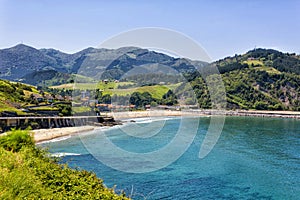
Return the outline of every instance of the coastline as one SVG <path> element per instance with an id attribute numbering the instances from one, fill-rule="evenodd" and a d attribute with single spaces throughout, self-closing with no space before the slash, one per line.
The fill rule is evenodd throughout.
<path id="1" fill-rule="evenodd" d="M 300 119 L 300 111 L 276 111 L 254 110 L 184 110 L 180 111 L 166 110 L 150 110 L 148 111 L 143 111 L 121 112 L 116 112 L 106 113 L 107 116 L 110 116 L 117 120 L 132 119 L 136 118 L 153 117 L 158 117 L 191 116 L 213 116 L 217 115 L 234 116 L 242 116 L 265 117 L 288 118 L 293 118 Z"/>
<path id="2" fill-rule="evenodd" d="M 185 110 L 181 111 L 161 110 L 150 110 L 148 111 L 143 111 L 121 112 L 116 112 L 106 113 L 106 116 L 110 116 L 117 120 L 123 121 L 130 120 L 134 120 L 135 118 L 158 117 L 184 117 L 191 116 L 189 117 L 206 116 L 214 116 L 218 115 L 227 116 L 241 116 L 264 117 L 289 118 L 300 119 L 300 112 L 288 111 L 258 111 L 240 110 L 236 111 L 212 110 Z M 74 135 L 94 130 L 100 126 L 79 126 L 77 127 L 68 127 L 48 129 L 43 129 L 31 130 L 34 134 L 34 139 L 36 143 L 38 143 L 51 140 L 56 138 Z"/>
<path id="3" fill-rule="evenodd" d="M 189 114 L 193 113 L 196 116 L 206 115 L 211 116 L 217 115 L 234 116 L 245 116 L 260 117 L 264 117 L 283 118 L 291 118 L 300 119 L 300 111 L 277 111 L 259 110 L 187 110 L 182 112 L 186 113 L 190 113 Z"/>

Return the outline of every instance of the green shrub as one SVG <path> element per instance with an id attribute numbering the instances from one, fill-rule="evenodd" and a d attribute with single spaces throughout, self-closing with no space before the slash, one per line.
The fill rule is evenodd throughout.
<path id="1" fill-rule="evenodd" d="M 10 132 L 8 132 L 6 136 L 2 137 L 0 137 L 0 146 L 2 146 L 5 150 L 9 151 L 18 152 L 23 146 L 32 147 L 34 146 L 34 142 L 33 137 L 29 134 L 27 130 L 13 130 Z"/>
<path id="2" fill-rule="evenodd" d="M 56 159 L 50 157 L 47 151 L 37 148 L 34 144 L 32 137 L 28 131 L 13 130 L 5 136 L 0 136 L 0 199 L 108 199 L 112 200 L 127 199 L 124 194 L 118 195 L 111 189 L 105 187 L 102 180 L 98 178 L 94 173 L 81 170 L 82 171 L 71 169 L 66 165 L 58 164 Z"/>

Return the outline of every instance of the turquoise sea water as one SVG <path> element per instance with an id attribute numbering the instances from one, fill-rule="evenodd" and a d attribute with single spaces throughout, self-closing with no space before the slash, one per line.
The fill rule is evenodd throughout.
<path id="1" fill-rule="evenodd" d="M 104 179 L 104 183 L 109 187 L 116 185 L 116 190 L 124 189 L 126 193 L 134 199 L 259 199 L 300 199 L 300 120 L 290 119 L 241 117 L 227 117 L 221 136 L 214 148 L 205 158 L 199 160 L 199 150 L 210 122 L 210 117 L 204 117 L 199 119 L 199 125 L 197 134 L 191 145 L 180 158 L 168 166 L 157 171 L 146 173 L 127 173 L 113 169 L 98 161 L 94 155 L 101 150 L 100 136 L 104 131 L 115 145 L 128 151 L 142 153 L 154 151 L 164 147 L 174 137 L 181 122 L 181 118 L 171 118 L 165 121 L 163 126 L 157 134 L 149 138 L 138 138 L 126 135 L 122 130 L 117 127 L 99 130 L 80 137 L 76 136 L 63 140 L 41 144 L 49 148 L 51 153 L 66 153 L 61 162 L 68 162 L 71 167 L 77 167 L 95 172 L 97 176 Z M 126 124 L 127 130 L 137 130 L 142 131 L 151 121 L 144 120 L 137 124 Z M 125 158 L 116 159 L 114 155 L 107 154 L 107 158 L 113 158 L 121 165 Z M 92 154 L 84 146 L 94 147 Z"/>

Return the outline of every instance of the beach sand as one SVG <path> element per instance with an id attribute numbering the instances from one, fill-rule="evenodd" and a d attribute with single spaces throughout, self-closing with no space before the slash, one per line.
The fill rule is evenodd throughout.
<path id="1" fill-rule="evenodd" d="M 141 111 L 123 112 L 112 112 L 107 114 L 108 116 L 112 116 L 116 120 L 132 119 L 137 118 L 156 117 L 160 117 L 183 116 L 184 114 L 184 112 L 180 111 L 160 110 L 150 110 L 148 111 Z"/>
<path id="2" fill-rule="evenodd" d="M 83 126 L 79 127 L 66 127 L 60 128 L 44 129 L 32 130 L 35 142 L 38 143 L 44 141 L 46 141 L 51 140 L 60 137 L 62 137 L 77 134 L 94 130 L 95 127 L 93 126 Z"/>

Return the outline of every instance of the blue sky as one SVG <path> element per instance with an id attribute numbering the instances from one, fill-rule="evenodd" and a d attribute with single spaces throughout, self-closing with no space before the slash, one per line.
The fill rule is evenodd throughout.
<path id="1" fill-rule="evenodd" d="M 300 53 L 300 1 L 294 0 L 283 1 L 275 0 L 214 0 L 193 0 L 187 1 L 167 0 L 163 1 L 154 0 L 150 1 L 134 0 L 130 1 L 122 0 L 103 1 L 99 0 L 18 0 L 0 0 L 0 48 L 10 47 L 22 42 L 37 48 L 54 48 L 65 52 L 72 53 L 90 46 L 95 47 L 112 36 L 131 29 L 146 27 L 161 27 L 178 31 L 192 38 L 202 46 L 213 60 L 245 52 L 256 47 L 274 48 L 286 52 L 293 52 Z"/>

